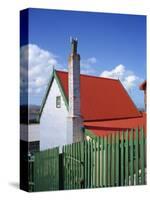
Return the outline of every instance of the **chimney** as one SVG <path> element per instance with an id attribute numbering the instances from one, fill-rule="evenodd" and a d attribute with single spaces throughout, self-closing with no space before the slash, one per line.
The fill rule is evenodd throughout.
<path id="1" fill-rule="evenodd" d="M 77 52 L 77 47 L 78 43 L 77 39 L 75 39 L 71 38 L 71 53 L 69 57 L 68 64 L 68 80 L 69 98 L 69 110 L 68 117 L 67 136 L 67 143 L 71 143 L 81 141 L 83 140 L 82 121 L 80 110 L 80 56 Z"/>

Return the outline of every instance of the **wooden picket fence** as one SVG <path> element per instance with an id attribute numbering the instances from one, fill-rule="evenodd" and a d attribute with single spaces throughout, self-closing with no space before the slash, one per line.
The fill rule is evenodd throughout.
<path id="1" fill-rule="evenodd" d="M 64 170 L 64 189 L 92 188 L 103 187 L 120 186 L 137 185 L 146 184 L 146 147 L 146 138 L 144 134 L 142 127 L 139 131 L 139 129 L 129 131 L 125 131 L 119 132 L 102 137 L 97 137 L 88 141 L 81 142 L 68 145 L 63 146 Z"/>
<path id="2" fill-rule="evenodd" d="M 35 153 L 33 157 L 32 155 L 29 160 L 29 191 L 43 191 L 58 190 L 59 188 L 59 148 L 57 147 L 55 148 L 46 150 L 38 152 Z"/>
<path id="3" fill-rule="evenodd" d="M 70 189 L 91 188 L 108 187 L 117 186 L 140 185 L 146 184 L 146 136 L 144 133 L 143 128 L 138 129 L 127 131 L 123 131 L 110 134 L 106 136 L 100 137 L 96 137 L 87 141 L 64 145 L 61 154 L 59 154 L 59 147 L 35 153 L 34 156 L 30 156 L 29 163 L 29 179 L 30 191 L 46 191 L 51 190 Z"/>

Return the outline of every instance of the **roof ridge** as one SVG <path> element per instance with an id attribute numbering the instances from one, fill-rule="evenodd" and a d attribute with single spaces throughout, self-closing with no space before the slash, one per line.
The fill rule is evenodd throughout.
<path id="1" fill-rule="evenodd" d="M 103 79 L 114 81 L 118 81 L 120 79 L 115 79 L 111 78 L 103 77 L 93 75 L 81 74 L 80 75 L 80 76 L 84 76 L 92 78 Z M 56 72 L 59 72 L 67 74 L 69 72 L 67 71 L 56 70 Z"/>

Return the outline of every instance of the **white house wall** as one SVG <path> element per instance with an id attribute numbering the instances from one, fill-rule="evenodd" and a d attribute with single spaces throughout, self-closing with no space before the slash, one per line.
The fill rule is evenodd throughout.
<path id="1" fill-rule="evenodd" d="M 56 80 L 54 79 L 50 90 L 45 104 L 43 110 L 40 120 L 40 150 L 42 150 L 55 147 L 57 146 L 61 146 L 60 147 L 67 143 L 67 120 L 68 112 L 64 101 L 62 96 L 58 85 Z M 61 108 L 56 108 L 56 98 L 57 96 L 61 96 Z"/>

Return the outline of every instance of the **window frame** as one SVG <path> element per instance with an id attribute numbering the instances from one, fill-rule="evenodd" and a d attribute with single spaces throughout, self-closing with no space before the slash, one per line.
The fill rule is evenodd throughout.
<path id="1" fill-rule="evenodd" d="M 56 108 L 61 108 L 61 96 L 56 96 Z"/>

